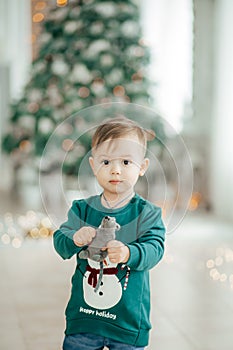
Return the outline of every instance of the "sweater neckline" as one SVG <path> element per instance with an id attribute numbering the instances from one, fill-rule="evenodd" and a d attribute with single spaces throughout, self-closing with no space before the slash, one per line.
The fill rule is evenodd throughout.
<path id="1" fill-rule="evenodd" d="M 95 205 L 97 209 L 103 212 L 108 213 L 117 213 L 122 212 L 128 209 L 138 198 L 139 197 L 137 193 L 133 196 L 127 204 L 119 208 L 108 208 L 102 205 L 101 201 L 101 197 L 102 193 L 100 194 L 95 196 Z"/>

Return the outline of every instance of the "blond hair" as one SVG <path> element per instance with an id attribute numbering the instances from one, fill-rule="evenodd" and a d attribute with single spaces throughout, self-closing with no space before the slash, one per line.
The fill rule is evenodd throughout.
<path id="1" fill-rule="evenodd" d="M 147 141 L 151 140 L 155 137 L 155 133 L 151 130 L 143 129 L 139 124 L 134 121 L 123 116 L 112 118 L 104 121 L 98 126 L 92 138 L 92 148 L 96 148 L 102 143 L 108 140 L 116 139 L 133 133 L 137 135 L 140 142 L 146 149 L 147 145 Z"/>

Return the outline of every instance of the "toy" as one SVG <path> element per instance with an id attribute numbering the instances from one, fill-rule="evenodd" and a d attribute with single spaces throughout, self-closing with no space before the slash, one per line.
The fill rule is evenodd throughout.
<path id="1" fill-rule="evenodd" d="M 116 221 L 115 217 L 106 216 L 102 219 L 100 227 L 96 231 L 96 235 L 90 244 L 87 249 L 83 250 L 79 253 L 79 258 L 84 259 L 90 259 L 100 263 L 99 276 L 98 282 L 94 290 L 96 293 L 99 288 L 103 277 L 103 263 L 107 255 L 107 250 L 100 250 L 106 246 L 108 242 L 115 239 L 115 231 L 120 229 L 120 225 Z"/>
<path id="2" fill-rule="evenodd" d="M 120 229 L 120 226 L 116 221 L 115 217 L 105 216 L 102 220 L 101 224 L 97 230 L 96 231 L 96 235 L 90 244 L 87 249 L 83 250 L 79 253 L 79 257 L 82 259 L 90 259 L 99 262 L 104 261 L 107 255 L 107 251 L 102 251 L 101 248 L 106 247 L 106 245 L 110 240 L 114 240 L 115 238 L 115 231 Z"/>

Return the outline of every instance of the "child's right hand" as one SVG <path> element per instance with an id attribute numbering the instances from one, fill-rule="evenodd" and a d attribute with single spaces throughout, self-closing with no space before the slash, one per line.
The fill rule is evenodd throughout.
<path id="1" fill-rule="evenodd" d="M 83 227 L 77 231 L 76 232 L 73 237 L 73 240 L 75 244 L 79 247 L 81 247 L 87 245 L 92 241 L 96 234 L 96 230 L 92 227 L 88 226 L 85 226 Z"/>

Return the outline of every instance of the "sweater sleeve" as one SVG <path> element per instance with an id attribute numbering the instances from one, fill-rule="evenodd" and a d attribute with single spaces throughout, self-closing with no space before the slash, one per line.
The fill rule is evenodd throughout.
<path id="1" fill-rule="evenodd" d="M 137 241 L 134 242 L 127 245 L 130 251 L 130 257 L 127 264 L 131 269 L 140 271 L 144 270 L 148 270 L 154 267 L 161 259 L 164 253 L 165 227 L 162 220 L 161 213 L 161 209 L 157 207 L 151 205 L 148 210 L 143 211 L 139 220 L 139 233 Z"/>
<path id="2" fill-rule="evenodd" d="M 58 230 L 54 233 L 53 237 L 54 247 L 58 254 L 64 259 L 68 259 L 72 257 L 73 255 L 78 253 L 81 249 L 74 243 L 73 238 L 75 232 L 81 228 L 80 209 L 78 201 L 74 201 L 68 213 L 68 217 L 66 222 L 62 224 Z"/>

